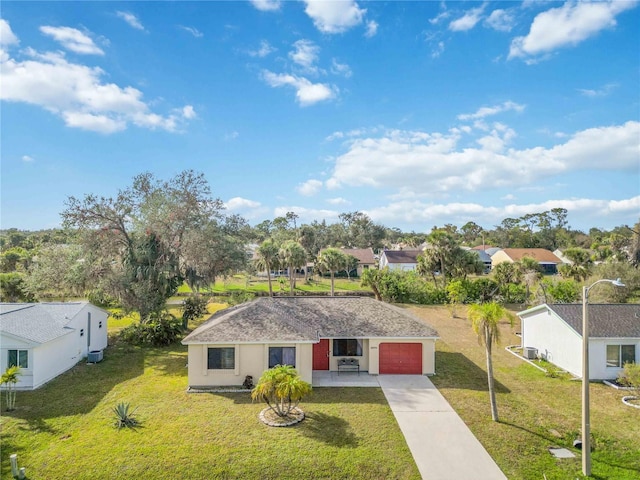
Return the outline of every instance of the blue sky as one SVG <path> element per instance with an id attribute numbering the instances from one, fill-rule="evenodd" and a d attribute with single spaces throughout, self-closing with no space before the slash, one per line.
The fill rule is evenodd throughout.
<path id="1" fill-rule="evenodd" d="M 491 229 L 505 218 L 566 207 L 571 228 L 611 228 L 640 220 L 640 9 L 636 1 L 568 2 L 334 2 L 258 0 L 241 2 L 3 2 L 0 21 L 1 99 L 1 228 L 35 229 L 58 227 L 66 197 L 92 193 L 109 197 L 131 184 L 132 177 L 148 170 L 164 180 L 187 168 L 205 173 L 215 196 L 224 201 L 229 212 L 241 214 L 253 224 L 295 211 L 303 222 L 325 219 L 334 223 L 341 212 L 362 211 L 385 226 L 428 232 L 434 226 L 474 222 Z"/>

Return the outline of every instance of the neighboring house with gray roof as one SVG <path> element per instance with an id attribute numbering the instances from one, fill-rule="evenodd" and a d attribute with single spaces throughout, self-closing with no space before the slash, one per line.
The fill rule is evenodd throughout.
<path id="1" fill-rule="evenodd" d="M 0 303 L 0 369 L 3 373 L 8 366 L 17 365 L 22 369 L 17 388 L 27 390 L 37 388 L 72 367 L 91 352 L 103 350 L 107 345 L 107 321 L 109 313 L 85 301 L 81 302 L 24 303 Z"/>
<path id="2" fill-rule="evenodd" d="M 640 358 L 640 304 L 589 304 L 589 370 L 591 379 L 615 379 L 625 363 L 637 363 Z M 577 376 L 582 376 L 582 304 L 544 304 L 518 313 L 522 323 L 522 348 L 535 348 L 538 356 Z"/>
<path id="3" fill-rule="evenodd" d="M 423 250 L 412 250 L 409 249 L 405 250 L 384 250 L 380 256 L 379 263 L 379 268 L 382 269 L 387 267 L 391 270 L 411 271 L 416 270 L 418 261 L 417 258 L 419 255 L 423 254 Z"/>
<path id="4" fill-rule="evenodd" d="M 293 365 L 305 381 L 312 382 L 313 370 L 339 371 L 338 364 L 341 359 L 357 359 L 360 370 L 375 374 L 435 374 L 435 342 L 438 336 L 435 330 L 405 310 L 367 297 L 265 297 L 220 311 L 186 337 L 182 343 L 188 346 L 188 370 L 189 386 L 193 388 L 212 386 L 240 385 L 248 374 L 258 379 L 265 370 L 279 364 Z"/>

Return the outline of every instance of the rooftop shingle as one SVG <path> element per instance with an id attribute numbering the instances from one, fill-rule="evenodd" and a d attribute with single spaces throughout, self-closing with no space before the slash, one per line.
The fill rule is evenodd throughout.
<path id="1" fill-rule="evenodd" d="M 589 304 L 588 308 L 589 320 L 589 337 L 600 338 L 640 338 L 640 304 Z M 551 304 L 547 306 L 568 323 L 578 334 L 582 336 L 582 304 Z"/>
<path id="2" fill-rule="evenodd" d="M 218 312 L 184 339 L 182 343 L 282 342 L 317 342 L 319 337 L 380 338 L 390 337 L 403 338 L 414 338 L 437 337 L 437 333 L 434 329 L 404 310 L 367 297 L 276 297 L 274 298 L 263 298 Z"/>

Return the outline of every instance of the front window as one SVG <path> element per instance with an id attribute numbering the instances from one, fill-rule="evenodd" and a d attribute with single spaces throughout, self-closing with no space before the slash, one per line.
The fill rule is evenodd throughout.
<path id="1" fill-rule="evenodd" d="M 357 339 L 333 339 L 333 356 L 362 356 L 362 341 Z"/>
<path id="2" fill-rule="evenodd" d="M 295 347 L 269 347 L 269 368 L 273 368 L 277 365 L 289 365 L 295 368 L 295 355 L 296 351 Z"/>
<path id="3" fill-rule="evenodd" d="M 218 370 L 229 369 L 235 369 L 235 347 L 224 347 L 222 348 L 208 348 L 208 369 Z"/>
<path id="4" fill-rule="evenodd" d="M 607 367 L 623 367 L 627 363 L 635 363 L 635 345 L 607 345 Z"/>
<path id="5" fill-rule="evenodd" d="M 8 350 L 8 367 L 17 366 L 26 369 L 28 368 L 28 350 Z"/>

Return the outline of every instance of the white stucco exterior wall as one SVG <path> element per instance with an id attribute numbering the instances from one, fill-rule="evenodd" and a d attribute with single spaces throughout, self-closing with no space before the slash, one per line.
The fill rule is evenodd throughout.
<path id="1" fill-rule="evenodd" d="M 623 371 L 623 367 L 607 367 L 607 359 L 606 355 L 607 345 L 635 345 L 635 355 L 636 363 L 640 362 L 640 338 L 609 338 L 605 339 L 599 338 L 595 339 L 590 339 L 589 346 L 590 366 L 590 370 L 589 374 L 591 379 L 603 379 L 612 380 L 617 378 L 619 373 Z"/>
<path id="2" fill-rule="evenodd" d="M 582 338 L 560 318 L 548 309 L 544 308 L 521 317 L 522 321 L 521 337 L 521 346 L 536 348 L 540 357 L 577 376 L 582 376 Z"/>
<path id="3" fill-rule="evenodd" d="M 188 382 L 190 387 L 231 386 L 241 386 L 247 375 L 251 375 L 256 383 L 264 371 L 268 369 L 268 360 L 269 347 L 283 346 L 288 347 L 294 346 L 296 350 L 296 369 L 303 380 L 312 383 L 312 343 L 303 343 L 287 344 L 283 343 L 257 344 L 189 344 L 188 349 Z M 208 370 L 208 349 L 217 347 L 235 347 L 235 370 Z"/>
<path id="4" fill-rule="evenodd" d="M 28 353 L 28 369 L 21 369 L 16 386 L 17 389 L 29 389 L 33 388 L 34 380 L 33 358 L 34 354 L 33 352 L 37 345 L 4 333 L 0 335 L 0 372 L 4 372 L 8 366 L 8 350 L 26 350 Z"/>

